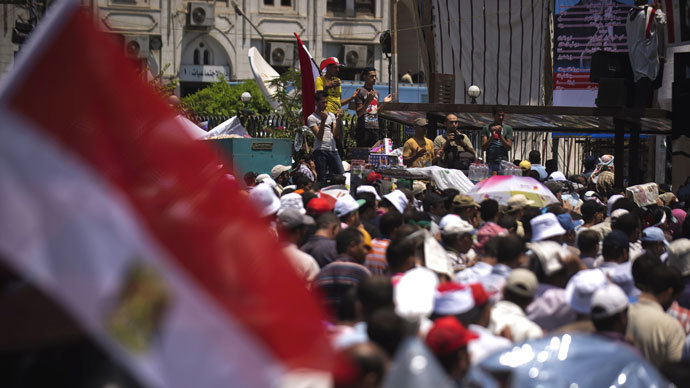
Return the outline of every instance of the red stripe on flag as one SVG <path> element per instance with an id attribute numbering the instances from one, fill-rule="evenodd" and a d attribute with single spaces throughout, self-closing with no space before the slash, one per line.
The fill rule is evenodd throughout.
<path id="1" fill-rule="evenodd" d="M 331 351 L 322 323 L 323 313 L 315 297 L 306 289 L 289 262 L 284 258 L 279 246 L 269 235 L 267 226 L 239 190 L 233 187 L 217 167 L 222 162 L 209 145 L 193 140 L 179 125 L 157 126 L 173 116 L 163 100 L 137 77 L 132 65 L 122 56 L 122 49 L 93 25 L 85 11 L 79 10 L 53 38 L 55 42 L 38 53 L 23 82 L 8 94 L 9 105 L 29 121 L 35 123 L 43 136 L 54 139 L 66 149 L 77 155 L 123 193 L 140 216 L 140 220 L 170 253 L 177 265 L 185 270 L 229 314 L 257 336 L 287 368 L 312 368 L 326 370 L 330 367 Z"/>
<path id="2" fill-rule="evenodd" d="M 315 110 L 315 101 L 314 97 L 315 89 L 313 69 L 312 66 L 312 60 L 303 43 L 296 32 L 294 34 L 298 42 L 298 48 L 302 88 L 303 115 L 304 123 L 307 124 L 307 119 Z"/>

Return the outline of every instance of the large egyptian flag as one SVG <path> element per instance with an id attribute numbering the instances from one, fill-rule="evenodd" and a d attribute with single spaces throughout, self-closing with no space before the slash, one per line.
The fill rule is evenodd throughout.
<path id="1" fill-rule="evenodd" d="M 195 140 L 180 125 L 164 102 L 142 81 L 117 44 L 96 28 L 77 0 L 57 1 L 23 50 L 13 73 L 3 80 L 0 95 L 0 260 L 55 300 L 80 323 L 83 329 L 144 385 L 160 387 L 219 387 L 242 386 L 267 387 L 298 370 L 327 371 L 332 353 L 323 329 L 321 309 L 268 233 L 268 228 L 219 165 L 223 163 L 207 144 Z"/>
<path id="2" fill-rule="evenodd" d="M 297 40 L 302 86 L 302 99 L 303 105 L 302 112 L 305 125 L 307 123 L 307 119 L 315 110 L 315 101 L 314 97 L 315 89 L 315 80 L 320 74 L 319 70 L 313 58 L 304 44 L 296 33 L 294 33 Z"/>

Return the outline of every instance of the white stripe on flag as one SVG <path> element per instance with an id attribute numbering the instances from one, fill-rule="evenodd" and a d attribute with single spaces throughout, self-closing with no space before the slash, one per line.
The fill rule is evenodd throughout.
<path id="1" fill-rule="evenodd" d="M 2 140 L 0 148 L 0 211 L 4 222 L 0 222 L 0 253 L 7 262 L 75 315 L 93 337 L 133 371 L 141 381 L 151 386 L 168 387 L 213 387 L 246 386 L 266 387 L 272 384 L 283 371 L 280 365 L 253 336 L 241 327 L 175 265 L 142 224 L 126 200 L 94 171 L 50 140 L 37 135 L 40 131 L 11 112 L 0 108 Z M 113 322 L 117 321 L 115 312 L 124 304 L 119 287 L 133 268 L 145 268 L 153 274 L 154 283 L 162 289 L 167 305 L 158 330 L 150 339 L 149 347 L 138 353 L 126 350 L 113 334 Z M 142 338 L 133 338 L 135 344 Z"/>

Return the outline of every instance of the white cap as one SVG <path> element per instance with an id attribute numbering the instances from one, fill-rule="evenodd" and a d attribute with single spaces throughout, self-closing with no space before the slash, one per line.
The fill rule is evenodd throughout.
<path id="1" fill-rule="evenodd" d="M 453 234 L 464 234 L 469 233 L 474 234 L 476 231 L 472 225 L 457 215 L 453 214 L 448 214 L 441 219 L 439 224 L 442 234 L 450 235 Z"/>
<path id="2" fill-rule="evenodd" d="M 298 210 L 302 214 L 306 214 L 306 211 L 304 207 L 303 200 L 301 195 L 293 192 L 294 193 L 289 193 L 284 195 L 280 197 L 280 207 L 279 214 L 286 209 L 290 208 L 294 208 Z"/>
<path id="3" fill-rule="evenodd" d="M 559 171 L 555 171 L 551 173 L 548 178 L 550 180 L 561 181 L 565 181 L 567 180 L 563 173 Z"/>
<path id="4" fill-rule="evenodd" d="M 621 288 L 614 284 L 609 283 L 601 287 L 596 291 L 594 293 L 591 299 L 590 313 L 592 318 L 595 319 L 608 318 L 625 310 L 629 303 L 628 298 Z"/>
<path id="5" fill-rule="evenodd" d="M 366 192 L 371 193 L 375 195 L 376 200 L 380 201 L 382 199 L 381 198 L 376 190 L 374 186 L 368 185 L 361 185 L 357 187 L 356 192 L 358 194 L 364 192 Z"/>
<path id="6" fill-rule="evenodd" d="M 609 198 L 607 202 L 608 214 L 611 215 L 611 210 L 615 202 L 619 199 L 624 198 L 622 195 L 620 195 L 616 194 L 618 195 L 613 195 Z"/>
<path id="7" fill-rule="evenodd" d="M 590 314 L 590 308 L 592 297 L 597 290 L 609 283 L 603 271 L 596 269 L 578 271 L 568 282 L 565 291 L 566 300 L 572 309 L 581 314 Z"/>
<path id="8" fill-rule="evenodd" d="M 275 214 L 279 209 L 281 205 L 281 201 L 277 196 L 271 186 L 265 183 L 260 183 L 251 189 L 249 193 L 249 200 L 257 206 L 261 217 L 264 217 Z"/>
<path id="9" fill-rule="evenodd" d="M 258 183 L 265 183 L 272 187 L 276 187 L 278 185 L 277 184 L 269 175 L 264 173 L 257 176 L 256 181 Z"/>
<path id="10" fill-rule="evenodd" d="M 407 206 L 408 200 L 404 193 L 400 190 L 395 190 L 383 196 L 385 198 L 389 200 L 398 211 L 402 214 Z"/>
<path id="11" fill-rule="evenodd" d="M 334 211 L 337 217 L 342 217 L 350 213 L 358 210 L 366 201 L 364 200 L 355 200 L 349 193 L 338 198 L 335 204 Z"/>
<path id="12" fill-rule="evenodd" d="M 279 176 L 285 172 L 290 171 L 291 167 L 292 166 L 282 165 L 278 164 L 280 165 L 275 165 L 271 170 L 271 175 L 273 179 L 275 179 Z"/>
<path id="13" fill-rule="evenodd" d="M 680 238 L 670 243 L 667 248 L 668 256 L 668 264 L 681 272 L 682 276 L 690 275 L 690 240 L 686 238 Z"/>
<path id="14" fill-rule="evenodd" d="M 427 188 L 426 184 L 420 181 L 414 181 L 412 186 L 412 190 L 414 195 L 417 195 L 425 191 Z"/>
<path id="15" fill-rule="evenodd" d="M 563 262 L 569 254 L 568 250 L 559 243 L 552 241 L 538 241 L 540 242 L 530 243 L 528 247 L 537 258 L 541 264 L 542 270 L 546 276 L 550 276 L 563 268 Z"/>
<path id="16" fill-rule="evenodd" d="M 437 274 L 425 267 L 417 267 L 406 272 L 400 279 L 394 289 L 394 299 L 397 313 L 402 317 L 416 319 L 428 316 L 432 313 L 434 306 L 434 297 L 439 282 Z"/>
<path id="17" fill-rule="evenodd" d="M 551 213 L 546 213 L 530 219 L 530 224 L 532 228 L 532 242 L 539 241 L 556 236 L 565 234 L 566 230 L 561 226 L 555 214 Z"/>

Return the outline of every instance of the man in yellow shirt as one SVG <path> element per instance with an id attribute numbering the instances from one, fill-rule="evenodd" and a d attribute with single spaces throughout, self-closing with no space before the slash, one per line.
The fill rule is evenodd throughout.
<path id="1" fill-rule="evenodd" d="M 344 105 L 349 103 L 357 94 L 358 90 L 356 90 L 351 97 L 341 100 L 341 95 L 342 91 L 341 86 L 341 80 L 337 77 L 341 65 L 337 57 L 331 57 L 322 61 L 320 65 L 321 72 L 326 71 L 324 75 L 318 77 L 315 82 L 315 87 L 316 91 L 324 90 L 328 96 L 328 102 L 326 111 L 335 114 Z"/>
<path id="2" fill-rule="evenodd" d="M 406 167 L 424 167 L 431 166 L 433 162 L 435 162 L 437 158 L 433 151 L 433 142 L 424 136 L 427 130 L 428 123 L 426 119 L 422 118 L 418 118 L 414 120 L 413 125 L 415 132 L 414 136 L 405 142 L 403 148 L 403 161 Z"/>

